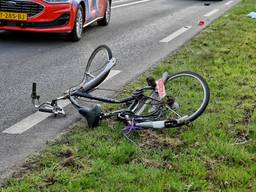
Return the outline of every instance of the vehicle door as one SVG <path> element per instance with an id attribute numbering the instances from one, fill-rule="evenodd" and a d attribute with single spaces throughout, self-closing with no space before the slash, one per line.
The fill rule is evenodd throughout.
<path id="1" fill-rule="evenodd" d="M 87 23 L 94 20 L 95 19 L 100 16 L 100 1 L 102 0 L 87 0 L 86 3 L 87 4 L 86 7 L 86 19 Z"/>

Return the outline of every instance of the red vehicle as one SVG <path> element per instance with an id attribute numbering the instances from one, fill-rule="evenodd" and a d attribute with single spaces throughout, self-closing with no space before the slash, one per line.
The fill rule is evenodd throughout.
<path id="1" fill-rule="evenodd" d="M 102 26 L 108 25 L 110 21 L 111 11 L 111 0 L 0 0 L 0 30 L 26 31 L 31 32 L 39 32 L 68 33 L 68 37 L 73 41 L 77 41 L 81 39 L 82 33 L 84 27 L 95 22 Z"/>

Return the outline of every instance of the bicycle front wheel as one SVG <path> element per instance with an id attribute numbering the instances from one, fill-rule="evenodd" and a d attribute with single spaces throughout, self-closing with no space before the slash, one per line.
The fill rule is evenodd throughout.
<path id="1" fill-rule="evenodd" d="M 180 126 L 187 123 L 191 122 L 198 118 L 205 110 L 209 102 L 210 94 L 208 85 L 204 79 L 199 75 L 193 72 L 187 71 L 183 71 L 169 76 L 164 83 L 165 85 L 165 95 L 163 98 L 159 98 L 158 92 L 150 93 L 147 96 L 140 100 L 137 108 L 135 114 L 143 119 L 148 119 L 149 121 L 168 120 L 179 120 L 175 126 Z"/>
<path id="2" fill-rule="evenodd" d="M 209 102 L 210 97 L 210 93 L 208 85 L 204 78 L 196 73 L 188 71 L 183 71 L 185 72 L 180 72 L 169 76 L 165 83 L 166 96 L 164 101 L 165 105 L 163 113 L 166 117 L 178 119 L 181 118 L 186 117 L 186 122 L 191 122 L 198 118 L 205 110 Z"/>

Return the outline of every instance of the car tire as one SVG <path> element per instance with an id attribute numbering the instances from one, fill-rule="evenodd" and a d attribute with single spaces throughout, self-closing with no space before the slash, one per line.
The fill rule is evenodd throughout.
<path id="1" fill-rule="evenodd" d="M 103 19 L 100 19 L 97 23 L 99 24 L 97 25 L 104 26 L 105 26 L 109 24 L 111 16 L 111 7 L 110 0 L 107 0 L 107 4 L 105 12 Z"/>
<path id="2" fill-rule="evenodd" d="M 80 5 L 77 11 L 77 12 L 74 25 L 72 32 L 69 34 L 68 35 L 68 39 L 75 42 L 75 41 L 79 41 L 81 39 L 83 30 L 84 20 L 83 13 L 84 11 L 81 5 Z"/>

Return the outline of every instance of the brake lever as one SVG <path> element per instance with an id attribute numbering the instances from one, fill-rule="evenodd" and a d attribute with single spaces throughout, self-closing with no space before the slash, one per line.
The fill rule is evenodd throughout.
<path id="1" fill-rule="evenodd" d="M 55 99 L 50 102 L 45 102 L 47 103 L 40 104 L 40 100 L 39 102 L 40 97 L 41 96 L 37 95 L 37 85 L 34 81 L 32 84 L 32 94 L 31 92 L 32 103 L 34 106 L 34 107 L 38 109 L 38 111 L 46 113 L 53 113 L 55 116 L 60 115 L 65 115 L 65 111 L 64 111 L 63 107 L 59 106 L 57 102 L 58 100 L 62 99 L 66 99 L 68 95 L 67 94 L 59 98 Z"/>
<path id="2" fill-rule="evenodd" d="M 65 112 L 63 108 L 59 106 L 55 106 L 57 107 L 54 107 L 53 112 L 55 115 L 65 115 Z"/>
<path id="3" fill-rule="evenodd" d="M 65 111 L 64 111 L 63 107 L 59 106 L 57 102 L 59 101 L 56 99 L 54 101 L 53 99 L 50 105 L 53 107 L 52 112 L 56 115 L 60 115 L 58 114 L 65 115 Z"/>
<path id="4" fill-rule="evenodd" d="M 41 96 L 37 95 L 37 85 L 34 81 L 32 84 L 32 94 L 31 92 L 32 103 L 34 106 L 38 108 L 40 105 L 40 100 L 39 102 L 40 97 Z M 37 105 L 36 103 L 37 100 Z"/>

